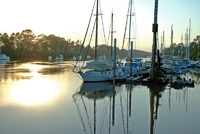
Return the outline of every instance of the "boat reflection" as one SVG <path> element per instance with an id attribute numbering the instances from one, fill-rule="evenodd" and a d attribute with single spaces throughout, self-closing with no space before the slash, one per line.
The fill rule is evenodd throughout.
<path id="1" fill-rule="evenodd" d="M 11 61 L 9 60 L 0 60 L 0 64 L 5 64 Z"/>
<path id="2" fill-rule="evenodd" d="M 132 99 L 133 87 L 135 87 L 131 84 L 127 85 L 124 89 L 124 84 L 122 85 L 114 85 L 113 87 L 113 84 L 109 82 L 101 82 L 99 83 L 84 83 L 76 93 L 74 93 L 73 98 L 76 105 L 79 116 L 85 133 L 89 132 L 94 134 L 99 133 L 111 133 L 111 130 L 114 131 L 115 125 L 119 125 L 117 121 L 115 121 L 116 117 L 115 118 L 116 114 L 115 112 L 116 110 L 116 106 L 115 101 L 119 99 L 120 104 L 120 110 L 117 110 L 117 115 L 121 114 L 122 126 L 122 130 L 119 131 L 126 134 L 130 133 L 130 129 L 132 129 L 131 124 L 130 125 L 132 119 L 131 115 L 132 109 L 131 110 L 132 104 Z M 127 97 L 126 99 L 124 98 L 122 90 L 128 91 L 127 92 Z M 91 119 L 92 119 L 91 115 L 95 115 L 93 117 L 93 129 L 92 126 Z M 89 104 L 93 102 L 93 106 Z M 93 109 L 93 113 L 89 110 Z M 103 110 L 102 112 L 98 110 Z M 108 123 L 108 126 L 105 125 Z M 101 122 L 102 120 L 102 123 L 98 123 Z M 118 129 L 121 128 L 120 126 Z M 126 101 L 123 100 L 125 99 Z M 106 117 L 107 114 L 107 119 Z M 120 120 L 118 117 L 117 118 Z M 96 127 L 98 126 L 99 128 Z"/>
<path id="3" fill-rule="evenodd" d="M 114 116 L 115 102 L 114 98 L 115 94 L 115 89 L 112 83 L 110 82 L 99 82 L 95 83 L 83 83 L 76 93 L 74 93 L 73 98 L 76 105 L 83 128 L 85 133 L 89 133 L 88 132 L 96 134 L 98 130 L 99 131 L 103 131 L 97 128 L 97 126 L 101 126 L 96 124 L 98 123 L 97 118 L 98 117 L 97 113 L 102 114 L 100 115 L 104 114 L 104 116 L 100 118 L 106 121 L 105 116 L 107 114 L 109 114 L 109 120 L 108 118 L 109 125 L 109 129 L 108 133 L 112 132 L 111 131 L 111 107 L 112 107 L 113 114 L 112 117 L 112 124 L 114 124 Z M 100 102 L 104 100 L 106 100 L 106 104 L 105 102 L 103 107 L 102 105 L 102 102 Z M 93 123 L 91 122 L 92 117 L 89 116 L 93 114 Z M 101 127 L 105 127 L 103 122 Z M 104 110 L 102 111 L 97 111 L 97 109 L 100 110 Z M 81 100 L 82 104 L 80 106 L 80 102 Z M 97 104 L 99 101 L 99 106 L 97 106 Z M 110 105 L 112 105 L 111 102 L 113 103 L 113 107 Z M 85 119 L 87 123 L 86 125 L 85 123 Z M 91 106 L 90 103 L 93 103 Z M 86 115 L 86 117 L 82 116 L 85 115 Z M 93 128 L 92 129 L 92 124 L 93 124 Z M 112 96 L 113 97 L 113 101 L 112 100 Z M 89 129 L 89 130 L 86 129 L 90 128 Z M 108 107 L 109 104 L 109 109 Z M 90 110 L 92 111 L 87 111 Z M 86 102 L 87 100 L 87 104 Z"/>
<path id="4" fill-rule="evenodd" d="M 188 108 L 188 87 L 184 87 L 183 89 L 179 90 L 173 88 L 168 85 L 164 84 L 148 84 L 144 85 L 126 84 L 112 85 L 113 84 L 108 82 L 102 83 L 84 83 L 73 96 L 74 101 L 76 105 L 79 116 L 85 133 L 116 133 L 116 132 L 125 134 L 143 132 L 143 130 L 138 130 L 138 125 L 140 128 L 141 122 L 147 127 L 148 131 L 149 134 L 159 133 L 158 129 L 156 129 L 159 117 L 162 118 L 159 112 L 164 112 L 159 110 L 162 107 L 169 110 L 166 112 L 171 112 L 171 104 L 173 103 L 173 110 L 182 103 L 184 104 L 186 112 Z M 142 107 L 142 111 L 138 110 Z M 161 118 L 159 122 L 163 122 Z M 183 102 L 180 101 L 183 100 Z"/>
<path id="5" fill-rule="evenodd" d="M 80 92 L 79 93 L 83 95 L 85 95 L 89 98 L 93 98 L 97 99 L 102 97 L 103 99 L 104 95 L 105 95 L 113 89 L 113 84 L 110 82 L 96 82 L 94 83 L 83 83 L 80 89 Z"/>

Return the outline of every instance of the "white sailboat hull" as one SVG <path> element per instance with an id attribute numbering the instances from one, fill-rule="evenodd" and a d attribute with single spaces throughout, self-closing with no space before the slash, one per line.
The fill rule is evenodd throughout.
<path id="1" fill-rule="evenodd" d="M 58 61 L 62 61 L 63 60 L 63 56 L 61 55 L 59 56 L 57 56 L 56 59 Z"/>
<path id="2" fill-rule="evenodd" d="M 51 61 L 52 60 L 52 56 L 48 56 L 48 60 Z"/>
<path id="3" fill-rule="evenodd" d="M 92 71 L 80 72 L 80 74 L 84 82 L 96 82 L 109 81 L 113 80 L 113 70 L 109 71 L 102 71 L 104 72 L 96 71 Z M 124 71 L 123 73 L 121 68 L 120 68 L 116 70 L 115 77 L 116 80 L 122 80 L 126 79 L 129 75 L 130 74 L 125 74 Z"/>
<path id="4" fill-rule="evenodd" d="M 91 82 L 104 81 L 108 81 L 109 80 L 107 76 L 104 75 L 99 72 L 83 72 L 85 73 L 81 72 L 80 74 L 84 82 Z"/>

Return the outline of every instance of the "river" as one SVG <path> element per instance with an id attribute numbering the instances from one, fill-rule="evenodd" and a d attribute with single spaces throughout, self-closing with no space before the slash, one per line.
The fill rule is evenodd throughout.
<path id="1" fill-rule="evenodd" d="M 113 87 L 112 83 L 107 82 L 99 83 L 83 83 L 81 79 L 72 71 L 74 62 L 73 61 L 53 62 L 45 62 L 41 61 L 27 62 L 12 61 L 6 64 L 0 64 L 0 129 L 2 134 L 70 134 L 74 133 L 79 134 L 88 134 L 92 133 L 99 134 L 104 134 L 108 133 L 117 134 L 126 134 L 130 133 L 139 134 L 175 134 L 179 133 L 184 134 L 198 134 L 200 131 L 200 115 L 199 117 L 200 109 L 199 105 L 200 99 L 200 71 L 192 69 L 184 76 L 195 80 L 195 87 L 185 87 L 178 89 L 173 88 L 169 86 L 151 85 L 146 86 L 137 84 L 116 83 Z M 91 92 L 95 90 L 96 92 Z"/>

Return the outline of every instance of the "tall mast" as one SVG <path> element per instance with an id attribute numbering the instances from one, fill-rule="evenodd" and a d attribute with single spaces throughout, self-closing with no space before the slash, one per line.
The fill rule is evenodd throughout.
<path id="1" fill-rule="evenodd" d="M 161 51 L 161 55 L 163 51 L 163 44 L 162 40 L 163 42 L 163 37 L 161 35 L 161 49 L 160 47 Z"/>
<path id="2" fill-rule="evenodd" d="M 113 40 L 113 13 L 112 11 L 111 20 L 111 58 L 112 56 L 112 52 Z"/>
<path id="3" fill-rule="evenodd" d="M 188 44 L 188 59 L 190 59 L 190 38 L 191 26 L 191 19 L 189 19 L 189 31 Z"/>
<path id="4" fill-rule="evenodd" d="M 97 60 L 97 50 L 98 36 L 98 1 L 100 0 L 97 0 L 97 1 L 96 5 L 97 3 L 96 8 L 96 30 L 95 43 L 95 60 Z"/>
<path id="5" fill-rule="evenodd" d="M 163 32 L 163 55 L 165 55 L 165 51 L 164 53 L 165 50 L 164 43 L 164 30 Z"/>
<path id="6" fill-rule="evenodd" d="M 156 56 L 157 42 L 157 37 L 156 37 L 158 30 L 157 17 L 158 17 L 157 13 L 158 15 L 158 0 L 155 0 L 154 15 L 154 22 L 152 30 L 153 34 L 153 42 L 152 57 L 152 61 L 151 70 L 152 68 L 151 72 L 152 70 L 151 77 L 153 81 L 155 78 L 155 60 Z"/>
<path id="7" fill-rule="evenodd" d="M 174 56 L 174 52 L 173 41 L 173 24 L 171 27 L 171 41 L 172 53 L 172 58 Z"/>
<path id="8" fill-rule="evenodd" d="M 130 0 L 130 16 L 129 29 L 129 50 L 130 52 L 131 39 L 131 23 L 132 9 L 132 0 Z M 130 55 L 128 51 L 128 57 Z"/>
<path id="9" fill-rule="evenodd" d="M 0 55 L 1 53 L 1 33 L 0 35 Z"/>
<path id="10" fill-rule="evenodd" d="M 183 59 L 183 50 L 182 52 L 183 46 L 183 33 L 181 36 L 181 59 Z"/>
<path id="11" fill-rule="evenodd" d="M 197 57 L 199 62 L 199 49 L 200 41 L 198 44 L 198 50 L 197 55 L 198 53 Z"/>
<path id="12" fill-rule="evenodd" d="M 184 57 L 188 58 L 188 29 L 186 30 L 185 39 L 186 51 L 186 56 Z"/>

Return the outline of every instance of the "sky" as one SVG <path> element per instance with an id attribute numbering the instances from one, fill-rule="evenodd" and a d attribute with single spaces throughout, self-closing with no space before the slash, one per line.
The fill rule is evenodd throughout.
<path id="1" fill-rule="evenodd" d="M 9 35 L 13 33 L 20 32 L 26 29 L 31 29 L 35 35 L 43 34 L 47 35 L 51 34 L 73 40 L 74 41 L 79 40 L 83 40 L 89 20 L 94 0 L 0 0 L 1 5 L 0 8 L 1 15 L 0 28 L 0 33 L 5 33 L 5 31 Z M 181 34 L 185 35 L 187 27 L 189 29 L 189 18 L 191 18 L 191 41 L 198 35 L 200 35 L 200 23 L 199 10 L 200 0 L 158 0 L 158 23 L 159 33 L 158 31 L 159 39 L 159 45 L 163 31 L 165 32 L 165 47 L 169 47 L 171 42 L 171 28 L 172 24 L 174 33 L 173 42 L 176 43 L 181 43 Z M 136 34 L 132 34 L 136 40 L 134 40 L 134 45 L 136 49 L 147 51 L 151 52 L 152 48 L 153 38 L 152 27 L 154 16 L 154 0 L 133 0 L 134 4 L 133 9 L 135 13 L 134 21 L 133 22 L 136 26 L 134 30 Z M 117 40 L 117 47 L 121 48 L 122 41 L 124 33 L 126 19 L 128 7 L 129 0 L 100 0 L 105 33 L 107 38 L 108 37 L 111 20 L 111 11 L 114 15 L 114 36 Z M 103 35 L 100 32 L 99 35 Z"/>

